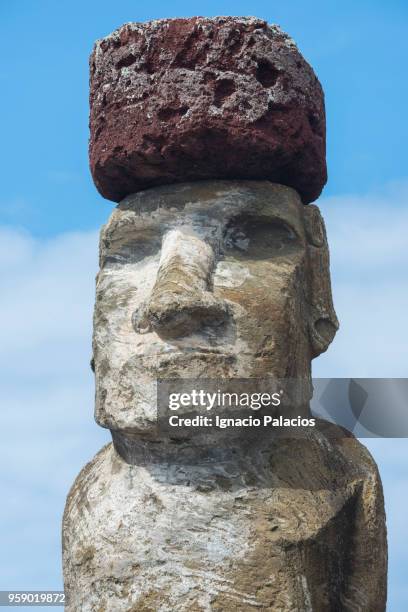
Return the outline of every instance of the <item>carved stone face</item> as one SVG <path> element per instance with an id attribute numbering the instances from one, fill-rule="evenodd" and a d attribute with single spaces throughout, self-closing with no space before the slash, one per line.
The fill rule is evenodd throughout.
<path id="1" fill-rule="evenodd" d="M 100 425 L 117 430 L 148 432 L 156 423 L 156 378 L 304 378 L 310 376 L 311 359 L 326 349 L 338 326 L 331 300 L 327 245 L 323 222 L 316 206 L 303 206 L 297 193 L 290 188 L 266 182 L 212 181 L 153 189 L 127 198 L 116 209 L 101 234 L 100 269 L 97 280 L 94 326 L 94 358 L 96 381 L 96 420 Z"/>

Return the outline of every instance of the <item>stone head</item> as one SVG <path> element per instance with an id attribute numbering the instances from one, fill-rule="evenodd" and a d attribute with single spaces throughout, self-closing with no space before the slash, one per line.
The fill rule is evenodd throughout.
<path id="1" fill-rule="evenodd" d="M 100 270 L 97 276 L 93 350 L 96 381 L 96 421 L 112 430 L 149 433 L 156 424 L 156 379 L 161 378 L 310 378 L 312 359 L 327 349 L 339 325 L 332 304 L 329 270 L 329 258 L 324 222 L 316 205 L 304 206 L 295 189 L 266 181 L 205 181 L 154 188 L 129 196 L 118 205 L 100 235 Z"/>

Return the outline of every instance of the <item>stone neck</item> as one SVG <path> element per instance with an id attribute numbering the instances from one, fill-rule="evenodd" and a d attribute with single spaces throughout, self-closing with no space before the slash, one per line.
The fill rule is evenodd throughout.
<path id="1" fill-rule="evenodd" d="M 184 438 L 180 437 L 174 438 L 165 433 L 146 433 L 117 430 L 111 430 L 112 439 L 115 451 L 125 462 L 131 465 L 169 464 L 173 463 L 191 465 L 208 465 L 212 463 L 222 463 L 226 461 L 233 461 L 236 456 L 249 458 L 268 448 L 278 440 L 299 437 L 303 438 L 308 436 L 310 428 L 298 427 L 267 427 L 263 426 L 257 427 L 248 427 L 242 428 L 237 431 L 229 428 L 222 430 L 216 430 L 211 433 L 196 433 Z M 311 417 L 310 405 L 297 409 L 296 414 L 288 412 L 283 418 L 300 418 L 307 419 Z"/>

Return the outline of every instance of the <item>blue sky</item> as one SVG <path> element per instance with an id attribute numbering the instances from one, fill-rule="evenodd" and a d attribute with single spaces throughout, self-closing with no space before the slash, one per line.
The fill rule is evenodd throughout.
<path id="1" fill-rule="evenodd" d="M 101 199 L 91 181 L 87 163 L 88 116 L 88 57 L 95 39 L 104 36 L 124 22 L 174 16 L 230 14 L 255 15 L 279 24 L 292 36 L 317 73 L 327 96 L 329 182 L 319 203 L 327 222 L 332 258 L 333 291 L 342 328 L 329 352 L 315 361 L 315 376 L 406 376 L 408 290 L 406 285 L 408 220 L 407 121 L 407 2 L 394 0 L 259 2 L 134 2 L 21 0 L 17 2 L 3 0 L 0 6 L 1 25 L 0 112 L 2 123 L 0 218 L 0 271 L 2 299 L 0 306 L 0 383 L 2 391 L 3 440 L 0 451 L 2 504 L 0 508 L 0 588 L 61 588 L 60 519 L 67 490 L 81 467 L 110 437 L 93 423 L 93 381 L 89 368 L 92 306 L 97 259 L 97 231 L 112 209 L 112 204 Z M 408 488 L 408 445 L 405 440 L 368 441 L 381 470 L 385 489 L 390 540 L 390 612 L 399 612 L 408 607 L 408 591 L 403 570 L 408 561 L 408 531 L 402 512 Z"/>

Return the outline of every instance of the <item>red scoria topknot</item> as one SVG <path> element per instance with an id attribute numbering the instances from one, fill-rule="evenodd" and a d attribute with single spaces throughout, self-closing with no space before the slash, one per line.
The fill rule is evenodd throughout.
<path id="1" fill-rule="evenodd" d="M 289 186 L 297 190 L 305 204 L 318 198 L 327 179 L 325 155 L 325 114 L 322 88 L 312 69 L 299 52 L 294 42 L 278 27 L 256 18 L 221 17 L 211 18 L 194 17 L 186 19 L 167 19 L 141 23 L 128 23 L 95 44 L 91 59 L 90 165 L 95 184 L 103 197 L 117 202 L 131 193 L 162 184 L 210 179 L 264 179 Z"/>

